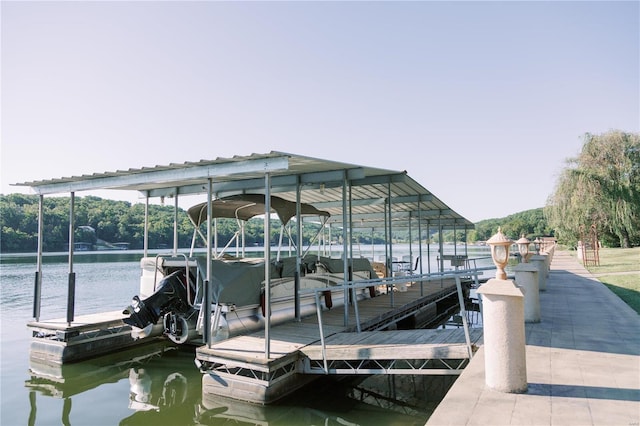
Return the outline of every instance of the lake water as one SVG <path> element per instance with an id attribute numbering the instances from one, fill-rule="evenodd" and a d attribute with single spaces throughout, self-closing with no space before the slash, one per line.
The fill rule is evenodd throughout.
<path id="1" fill-rule="evenodd" d="M 455 377 L 397 376 L 381 376 L 361 378 L 356 380 L 320 380 L 291 397 L 266 407 L 222 399 L 202 398 L 201 375 L 195 366 L 193 349 L 184 348 L 174 350 L 158 345 L 57 368 L 29 363 L 30 334 L 25 324 L 32 320 L 35 256 L 3 255 L 0 259 L 1 356 L 0 425 L 227 425 L 231 424 L 294 425 L 423 425 L 454 381 Z M 76 315 L 123 309 L 138 292 L 140 271 L 139 264 L 140 253 L 122 252 L 78 253 L 74 257 L 74 271 L 76 275 Z M 66 317 L 67 280 L 68 267 L 66 254 L 44 257 L 41 320 Z M 469 253 L 471 257 L 489 255 L 485 247 L 477 253 Z"/>

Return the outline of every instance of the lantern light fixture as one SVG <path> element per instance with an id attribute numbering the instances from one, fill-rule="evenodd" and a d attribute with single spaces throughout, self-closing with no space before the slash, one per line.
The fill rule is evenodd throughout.
<path id="1" fill-rule="evenodd" d="M 537 238 L 533 241 L 536 252 L 536 254 L 540 254 L 541 241 L 539 237 L 535 237 Z"/>
<path id="2" fill-rule="evenodd" d="M 529 251 L 529 247 L 530 241 L 526 238 L 524 234 L 523 233 L 520 239 L 516 241 L 521 258 L 523 263 L 527 263 L 528 261 Z"/>
<path id="3" fill-rule="evenodd" d="M 489 239 L 486 243 L 490 246 L 492 259 L 497 269 L 496 274 L 496 278 L 502 280 L 506 280 L 507 276 L 505 270 L 509 257 L 509 251 L 510 247 L 513 242 L 503 234 L 499 226 L 498 232 Z"/>

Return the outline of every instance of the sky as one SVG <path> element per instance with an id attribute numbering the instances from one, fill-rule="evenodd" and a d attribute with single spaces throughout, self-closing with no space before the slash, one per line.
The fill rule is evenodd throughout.
<path id="1" fill-rule="evenodd" d="M 568 158 L 578 156 L 586 133 L 599 134 L 611 130 L 640 131 L 640 1 L 529 1 L 288 2 L 54 1 L 2 1 L 0 5 L 1 33 L 1 97 L 0 194 L 30 191 L 10 184 L 45 179 L 276 151 L 399 171 L 404 171 L 454 210 L 473 222 L 544 207 Z M 108 198 L 137 202 L 138 195 L 112 192 L 96 194 Z"/>

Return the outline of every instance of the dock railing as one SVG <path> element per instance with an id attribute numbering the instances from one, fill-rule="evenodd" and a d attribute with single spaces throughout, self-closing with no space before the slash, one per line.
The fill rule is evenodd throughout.
<path id="1" fill-rule="evenodd" d="M 441 280 L 445 278 L 452 278 L 455 280 L 460 312 L 462 318 L 466 344 L 470 360 L 473 354 L 462 288 L 462 277 L 473 276 L 476 287 L 479 283 L 478 277 L 481 268 L 476 268 L 444 272 L 396 277 L 388 277 L 376 279 L 352 281 L 348 281 L 344 285 L 332 287 L 331 291 L 338 291 L 343 290 L 349 293 L 353 305 L 357 332 L 361 333 L 361 327 L 358 307 L 357 290 L 364 289 L 374 286 L 386 286 L 387 290 L 390 294 L 390 302 L 392 308 L 394 290 L 396 285 L 417 282 L 425 282 Z M 298 294 L 314 294 L 315 300 L 323 362 L 325 373 L 328 374 L 328 366 L 322 316 L 323 309 L 320 300 L 320 295 L 326 291 L 326 287 L 302 290 Z"/>

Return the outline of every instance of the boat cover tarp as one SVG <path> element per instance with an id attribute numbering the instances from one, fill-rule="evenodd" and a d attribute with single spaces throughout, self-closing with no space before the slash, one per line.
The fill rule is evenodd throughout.
<path id="1" fill-rule="evenodd" d="M 235 304 L 237 306 L 254 305 L 260 303 L 260 296 L 264 279 L 264 263 L 228 262 L 217 260 L 212 260 L 212 285 L 213 301 L 219 303 Z"/>
<path id="2" fill-rule="evenodd" d="M 253 263 L 240 261 L 234 262 L 218 260 L 212 260 L 213 292 L 213 302 L 234 304 L 238 306 L 251 305 L 260 303 L 260 296 L 264 279 L 264 262 Z M 318 261 L 324 265 L 330 273 L 344 273 L 343 260 L 313 255 L 306 255 L 302 261 L 302 269 L 310 271 L 315 269 L 313 265 Z M 293 277 L 295 270 L 295 257 L 288 257 L 272 263 L 270 271 L 271 278 L 280 278 Z M 354 258 L 353 263 L 353 271 L 369 271 L 372 278 L 377 276 L 369 260 L 365 258 Z"/>
<path id="3" fill-rule="evenodd" d="M 242 220 L 248 220 L 255 216 L 264 215 L 265 211 L 265 196 L 262 194 L 240 194 L 213 200 L 212 202 L 213 218 L 236 218 Z M 290 219 L 296 215 L 296 202 L 289 201 L 275 196 L 271 196 L 271 211 L 277 214 L 282 224 L 286 224 Z M 207 215 L 207 202 L 195 205 L 188 209 L 188 214 L 191 219 L 197 226 L 206 221 Z M 330 217 L 328 212 L 320 210 L 309 204 L 301 203 L 301 214 L 304 215 Z"/>
<path id="4" fill-rule="evenodd" d="M 331 273 L 344 273 L 344 264 L 343 259 L 337 258 L 330 258 L 321 256 L 319 260 L 327 269 Z M 370 271 L 370 277 L 375 278 L 377 276 L 369 260 L 365 258 L 355 258 L 351 259 L 353 271 Z"/>

